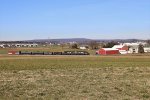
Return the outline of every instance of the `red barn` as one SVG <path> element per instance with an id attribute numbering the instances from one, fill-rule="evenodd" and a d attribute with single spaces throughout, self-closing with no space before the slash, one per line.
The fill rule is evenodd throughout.
<path id="1" fill-rule="evenodd" d="M 118 49 L 110 48 L 103 48 L 99 50 L 98 53 L 98 54 L 102 55 L 106 55 L 119 54 L 119 50 Z"/>

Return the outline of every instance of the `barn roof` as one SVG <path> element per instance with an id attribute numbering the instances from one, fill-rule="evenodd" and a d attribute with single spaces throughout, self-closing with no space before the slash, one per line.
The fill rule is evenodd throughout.
<path id="1" fill-rule="evenodd" d="M 113 50 L 117 50 L 119 49 L 111 48 L 103 48 L 101 49 L 108 51 Z"/>
<path id="2" fill-rule="evenodd" d="M 125 46 L 123 45 L 115 45 L 111 48 L 123 48 Z"/>

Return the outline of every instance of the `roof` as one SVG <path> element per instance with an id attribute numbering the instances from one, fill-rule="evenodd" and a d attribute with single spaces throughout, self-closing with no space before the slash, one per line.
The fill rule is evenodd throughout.
<path id="1" fill-rule="evenodd" d="M 123 45 L 115 45 L 111 48 L 123 48 L 125 46 Z"/>
<path id="2" fill-rule="evenodd" d="M 138 48 L 138 45 L 131 45 L 130 48 Z"/>
<path id="3" fill-rule="evenodd" d="M 111 48 L 103 48 L 101 49 L 108 51 L 113 50 L 117 50 L 119 49 Z"/>
<path id="4" fill-rule="evenodd" d="M 140 44 L 138 43 L 124 43 L 124 45 L 131 46 L 138 46 Z"/>

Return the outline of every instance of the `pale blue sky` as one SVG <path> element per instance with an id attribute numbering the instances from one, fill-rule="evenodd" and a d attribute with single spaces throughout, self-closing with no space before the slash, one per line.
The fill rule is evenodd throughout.
<path id="1" fill-rule="evenodd" d="M 122 39 L 131 38 L 146 39 L 150 39 L 150 0 L 0 0 L 0 40 L 26 40 L 31 39 L 64 38 L 79 38 L 104 39 Z"/>

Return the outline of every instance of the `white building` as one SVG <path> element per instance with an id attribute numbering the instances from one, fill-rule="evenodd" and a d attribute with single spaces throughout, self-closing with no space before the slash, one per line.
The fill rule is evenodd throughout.
<path id="1" fill-rule="evenodd" d="M 126 43 L 122 44 L 125 45 L 129 47 L 129 49 L 128 53 L 138 53 L 138 48 L 140 43 Z"/>
<path id="2" fill-rule="evenodd" d="M 31 44 L 27 44 L 23 43 L 25 44 L 15 44 L 15 47 L 37 47 L 39 45 L 35 43 Z"/>
<path id="3" fill-rule="evenodd" d="M 138 46 L 130 46 L 129 49 L 128 53 L 138 53 Z"/>
<path id="4" fill-rule="evenodd" d="M 5 48 L 4 45 L 5 44 L 0 44 L 0 48 Z"/>
<path id="5" fill-rule="evenodd" d="M 128 54 L 128 51 L 124 50 L 119 50 L 120 54 Z"/>
<path id="6" fill-rule="evenodd" d="M 144 52 L 147 52 L 145 53 L 150 52 L 150 47 L 144 47 Z"/>
<path id="7" fill-rule="evenodd" d="M 140 43 L 123 43 L 123 45 L 130 46 L 139 46 Z"/>
<path id="8" fill-rule="evenodd" d="M 88 49 L 88 45 L 83 45 L 78 48 L 82 50 Z"/>

